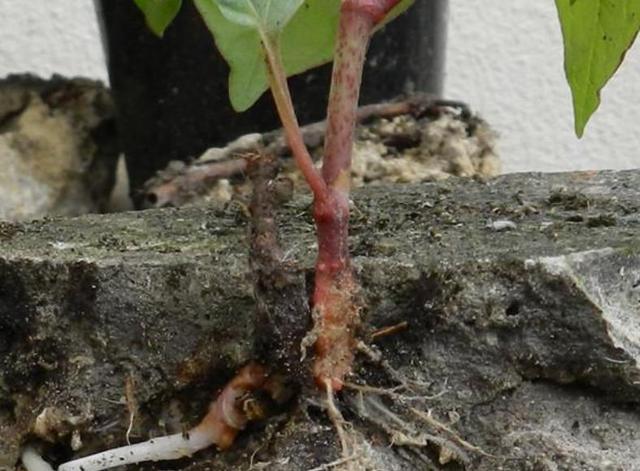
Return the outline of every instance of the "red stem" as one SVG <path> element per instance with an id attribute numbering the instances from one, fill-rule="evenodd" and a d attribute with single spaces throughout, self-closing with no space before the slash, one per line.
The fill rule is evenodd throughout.
<path id="1" fill-rule="evenodd" d="M 343 0 L 342 5 L 328 110 L 322 176 L 328 187 L 328 197 L 314 201 L 314 217 L 316 222 L 319 248 L 315 274 L 314 311 L 318 338 L 315 345 L 316 357 L 314 368 L 314 377 L 319 387 L 335 390 L 341 389 L 344 377 L 350 371 L 354 353 L 355 331 L 359 322 L 359 311 L 355 298 L 358 288 L 351 266 L 348 245 L 349 197 L 351 158 L 360 86 L 365 57 L 370 37 L 375 27 L 400 0 Z"/>
<path id="2" fill-rule="evenodd" d="M 327 116 L 327 125 L 322 173 L 325 182 L 330 186 L 348 193 L 354 130 L 357 117 L 357 108 L 365 56 L 370 38 L 376 25 L 402 0 L 342 0 L 340 19 Z"/>
<path id="3" fill-rule="evenodd" d="M 355 11 L 361 14 L 366 14 L 373 22 L 376 25 L 383 20 L 390 11 L 402 1 L 400 0 L 343 0 L 342 5 L 342 11 L 349 10 Z"/>
<path id="4" fill-rule="evenodd" d="M 316 275 L 325 273 L 331 275 L 348 269 L 349 259 L 347 240 L 348 233 L 350 172 L 353 141 L 359 93 L 365 54 L 373 27 L 373 22 L 370 17 L 345 6 L 351 2 L 345 2 L 341 13 L 336 53 L 335 57 L 329 101 L 322 173 L 323 178 L 329 188 L 330 198 L 326 201 L 316 201 L 314 212 L 318 232 L 319 252 Z"/>
<path id="5" fill-rule="evenodd" d="M 358 287 L 350 264 L 348 244 L 349 199 L 351 156 L 362 72 L 369 39 L 375 27 L 400 0 L 342 0 L 339 29 L 329 102 L 322 175 L 316 170 L 303 140 L 293 108 L 282 63 L 275 43 L 265 35 L 262 40 L 269 68 L 270 85 L 287 140 L 298 165 L 314 194 L 314 212 L 319 246 L 313 302 L 314 306 L 315 331 L 317 335 L 314 378 L 322 389 L 337 390 L 341 388 L 344 376 L 350 371 L 354 353 L 355 331 L 359 322 L 359 311 L 355 298 Z"/>

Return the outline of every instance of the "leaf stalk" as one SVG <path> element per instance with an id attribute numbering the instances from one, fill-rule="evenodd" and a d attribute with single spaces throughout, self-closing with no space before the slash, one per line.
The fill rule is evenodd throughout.
<path id="1" fill-rule="evenodd" d="M 305 144 L 301 130 L 295 112 L 282 62 L 278 48 L 274 44 L 274 40 L 266 36 L 262 36 L 262 42 L 268 66 L 270 88 L 290 149 L 299 168 L 312 191 L 316 200 L 327 200 L 327 186 L 316 168 Z"/>

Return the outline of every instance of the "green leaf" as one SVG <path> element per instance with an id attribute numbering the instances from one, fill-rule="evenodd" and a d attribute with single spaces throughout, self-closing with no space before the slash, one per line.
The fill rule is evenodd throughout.
<path id="1" fill-rule="evenodd" d="M 600 91 L 618 68 L 622 61 L 626 52 L 632 44 L 640 27 L 640 0 L 556 0 L 563 35 L 565 51 L 565 71 L 572 92 L 575 120 L 575 131 L 578 137 L 582 136 L 585 127 L 590 117 L 600 105 Z"/>
<path id="2" fill-rule="evenodd" d="M 193 0 L 214 37 L 217 47 L 230 66 L 229 90 L 232 106 L 238 111 L 247 110 L 268 88 L 268 73 L 264 51 L 264 41 L 280 51 L 286 75 L 291 76 L 328 62 L 332 60 L 339 19 L 341 0 Z M 412 4 L 415 0 L 402 0 L 386 17 L 384 24 L 399 15 Z"/>
<path id="3" fill-rule="evenodd" d="M 411 6 L 412 6 L 415 0 L 401 0 L 396 6 L 392 8 L 390 12 L 386 15 L 385 19 L 377 26 L 376 31 L 384 26 L 396 18 L 401 14 L 407 10 Z"/>
<path id="4" fill-rule="evenodd" d="M 223 16 L 230 22 L 260 30 L 267 34 L 278 34 L 286 25 L 305 0 L 218 0 L 219 7 Z"/>
<path id="5" fill-rule="evenodd" d="M 147 25 L 157 36 L 162 37 L 166 29 L 174 19 L 181 7 L 182 0 L 134 0 L 136 4 L 144 14 Z"/>
<path id="6" fill-rule="evenodd" d="M 195 0 L 196 5 L 213 35 L 218 48 L 230 66 L 229 90 L 232 106 L 238 111 L 249 109 L 268 87 L 268 72 L 263 47 L 263 40 L 271 41 L 274 47 L 279 47 L 287 76 L 296 74 L 331 60 L 338 19 L 340 0 Z"/>

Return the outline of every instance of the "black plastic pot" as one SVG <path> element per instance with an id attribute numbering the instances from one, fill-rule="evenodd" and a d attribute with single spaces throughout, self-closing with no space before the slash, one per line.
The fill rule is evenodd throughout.
<path id="1" fill-rule="evenodd" d="M 132 0 L 96 0 L 108 58 L 109 75 L 119 115 L 120 134 L 126 155 L 133 197 L 137 206 L 141 203 L 138 191 L 146 180 L 172 160 L 187 160 L 201 154 L 206 148 L 224 143 L 245 133 L 269 130 L 280 127 L 268 93 L 250 110 L 241 114 L 234 112 L 229 103 L 227 92 L 228 67 L 213 45 L 212 38 L 191 2 L 185 2 L 181 11 L 162 39 L 155 37 L 145 26 L 143 17 Z M 368 57 L 362 91 L 362 103 L 379 102 L 404 93 L 418 90 L 439 95 L 442 88 L 446 23 L 447 0 L 417 0 L 410 10 L 385 28 L 374 37 Z M 330 76 L 330 64 L 291 79 L 290 84 L 300 121 L 304 123 L 323 119 Z"/>

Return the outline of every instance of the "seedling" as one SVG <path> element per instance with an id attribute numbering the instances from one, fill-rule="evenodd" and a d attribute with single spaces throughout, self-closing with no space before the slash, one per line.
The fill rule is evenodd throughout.
<path id="1" fill-rule="evenodd" d="M 221 1 L 197 0 L 196 4 L 213 34 L 218 46 L 232 66 L 230 85 L 232 103 L 241 110 L 258 96 L 264 84 L 250 80 L 249 89 L 255 89 L 255 94 L 237 93 L 234 85 L 245 72 L 239 64 L 243 58 L 262 61 L 265 75 L 294 158 L 314 196 L 313 214 L 317 229 L 318 253 L 315 271 L 315 286 L 312 303 L 315 326 L 312 333 L 315 344 L 314 378 L 318 386 L 329 391 L 339 390 L 353 362 L 355 332 L 359 323 L 359 307 L 356 301 L 358 286 L 351 264 L 348 246 L 350 172 L 355 120 L 365 55 L 371 35 L 387 17 L 409 6 L 411 2 L 396 0 L 344 0 L 340 2 L 323 0 L 260 1 L 256 0 Z M 333 70 L 327 117 L 327 127 L 321 172 L 316 168 L 304 143 L 287 84 L 287 73 L 303 70 L 324 60 L 323 54 L 305 57 L 305 51 L 298 49 L 286 53 L 293 38 L 302 41 L 296 47 L 318 48 L 318 44 L 309 43 L 305 37 L 320 29 L 331 30 L 332 13 L 338 15 Z M 230 48 L 227 42 L 233 35 L 248 34 L 247 46 L 251 52 L 239 51 L 237 44 Z M 326 36 L 315 39 L 321 44 L 328 41 Z M 308 25 L 310 29 L 300 30 L 301 25 Z"/>
<path id="2" fill-rule="evenodd" d="M 319 387 L 331 392 L 341 389 L 345 375 L 350 371 L 354 356 L 355 332 L 359 323 L 359 308 L 356 298 L 358 286 L 351 264 L 348 246 L 350 171 L 355 120 L 365 55 L 371 35 L 381 23 L 410 5 L 411 1 L 391 0 L 219 0 L 196 0 L 196 4 L 212 33 L 218 47 L 231 66 L 230 91 L 232 103 L 239 111 L 248 108 L 268 85 L 271 92 L 294 158 L 314 196 L 313 214 L 317 229 L 318 253 L 315 271 L 315 287 L 312 302 L 315 325 L 312 334 L 315 346 L 314 378 Z M 323 62 L 332 57 L 334 62 L 327 118 L 324 153 L 321 171 L 316 168 L 304 143 L 287 83 L 287 76 Z M 336 37 L 334 54 L 326 47 L 332 37 Z"/>
<path id="3" fill-rule="evenodd" d="M 318 246 L 313 303 L 315 353 L 314 378 L 319 387 L 332 391 L 341 389 L 344 377 L 350 370 L 354 354 L 354 334 L 359 322 L 359 307 L 356 301 L 358 288 L 349 257 L 348 240 L 350 169 L 355 119 L 365 54 L 372 32 L 391 14 L 396 14 L 412 2 L 397 0 L 306 0 L 270 1 L 246 0 L 226 1 L 197 0 L 196 4 L 213 34 L 217 45 L 231 66 L 230 90 L 232 102 L 240 111 L 251 105 L 268 84 L 294 158 L 314 196 L 313 213 L 317 231 Z M 334 65 L 328 110 L 324 152 L 321 171 L 317 170 L 303 141 L 287 83 L 287 74 L 298 72 L 324 61 L 334 56 Z M 326 55 L 326 45 L 335 34 L 335 54 Z M 337 34 L 331 30 L 337 26 Z M 337 23 L 333 18 L 339 16 Z"/>
<path id="4" fill-rule="evenodd" d="M 256 1 L 222 1 L 217 4 L 204 0 L 198 0 L 197 4 L 223 53 L 232 65 L 231 94 L 234 99 L 234 72 L 241 73 L 233 69 L 236 50 L 228 51 L 224 45 L 228 35 L 224 28 L 247 28 L 259 41 L 258 55 L 264 62 L 267 80 L 290 147 L 296 162 L 314 196 L 313 214 L 317 231 L 318 253 L 315 271 L 315 286 L 312 304 L 315 326 L 311 335 L 315 341 L 315 361 L 313 373 L 317 385 L 330 392 L 341 389 L 345 375 L 350 371 L 354 355 L 355 332 L 359 323 L 359 307 L 356 301 L 358 286 L 350 261 L 348 239 L 350 172 L 355 120 L 365 55 L 371 35 L 390 13 L 397 12 L 396 8 L 409 6 L 410 2 L 398 0 L 344 0 L 338 4 L 324 0 Z M 310 21 L 314 8 L 326 12 L 336 6 L 339 17 L 332 78 L 327 117 L 327 127 L 321 172 L 317 170 L 304 143 L 287 84 L 287 67 L 283 59 L 282 48 L 286 46 L 286 36 L 296 24 Z M 234 100 L 244 105 L 243 97 Z M 307 65 L 302 62 L 297 67 Z"/>

